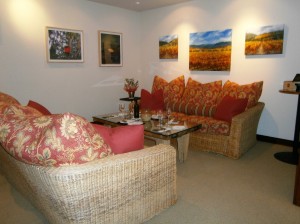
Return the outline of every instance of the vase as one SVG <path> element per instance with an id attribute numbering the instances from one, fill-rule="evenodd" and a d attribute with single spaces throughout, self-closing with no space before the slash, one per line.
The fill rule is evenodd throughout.
<path id="1" fill-rule="evenodd" d="M 134 99 L 134 97 L 135 91 L 128 91 L 129 99 Z"/>

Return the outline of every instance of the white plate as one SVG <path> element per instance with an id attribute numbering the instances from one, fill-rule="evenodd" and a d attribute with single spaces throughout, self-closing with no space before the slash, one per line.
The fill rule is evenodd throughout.
<path id="1" fill-rule="evenodd" d="M 172 126 L 172 129 L 175 130 L 182 130 L 186 129 L 186 127 L 182 125 L 178 125 L 176 126 Z"/>

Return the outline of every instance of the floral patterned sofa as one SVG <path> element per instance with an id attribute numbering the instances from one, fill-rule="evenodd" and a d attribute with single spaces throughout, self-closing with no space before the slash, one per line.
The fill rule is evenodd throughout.
<path id="1" fill-rule="evenodd" d="M 23 106 L 14 98 L 0 91 L 0 166 L 1 170 L 11 184 L 27 198 L 46 218 L 51 223 L 140 223 L 149 219 L 163 210 L 176 203 L 177 198 L 176 191 L 176 154 L 173 147 L 166 145 L 159 145 L 143 149 L 143 126 L 128 127 L 129 130 L 113 131 L 106 130 L 106 138 L 111 134 L 117 133 L 119 138 L 123 134 L 134 142 L 137 147 L 131 150 L 125 149 L 125 153 L 114 153 L 115 149 L 110 146 L 102 136 L 101 129 L 80 116 L 71 113 L 55 114 L 43 113 L 42 107 Z"/>
<path id="2" fill-rule="evenodd" d="M 145 94 L 142 89 L 141 96 L 141 106 L 145 108 L 151 100 L 152 105 L 163 105 L 165 111 L 169 106 L 173 112 L 171 116 L 178 120 L 194 122 L 202 124 L 202 128 L 199 130 L 190 134 L 190 149 L 218 153 L 235 159 L 239 158 L 256 143 L 256 134 L 259 121 L 265 103 L 259 101 L 262 92 L 263 82 L 261 81 L 243 85 L 232 82 L 228 80 L 223 85 L 221 80 L 203 84 L 191 78 L 188 79 L 185 86 L 185 80 L 183 75 L 169 82 L 157 75 L 155 75 L 151 93 Z M 162 95 L 162 99 L 158 98 Z"/>

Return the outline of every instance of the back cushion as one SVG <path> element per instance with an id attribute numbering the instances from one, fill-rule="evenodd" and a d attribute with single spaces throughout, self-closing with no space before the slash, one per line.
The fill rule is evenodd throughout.
<path id="1" fill-rule="evenodd" d="M 36 101 L 29 100 L 29 101 L 27 105 L 28 106 L 34 108 L 39 111 L 44 115 L 51 115 L 51 112 L 45 107 L 39 103 L 35 102 Z"/>
<path id="2" fill-rule="evenodd" d="M 69 113 L 46 116 L 21 117 L 16 115 L 9 115 L 0 121 L 0 141 L 3 147 L 13 156 L 17 159 L 26 163 L 47 166 L 58 166 L 70 164 L 79 164 L 91 161 L 105 157 L 111 153 L 110 147 L 105 143 L 103 139 L 95 130 L 87 120 L 79 116 Z"/>
<path id="3" fill-rule="evenodd" d="M 141 90 L 140 109 L 143 110 L 163 110 L 164 108 L 163 90 L 161 89 L 156 91 L 151 94 L 151 93 L 144 89 Z"/>
<path id="4" fill-rule="evenodd" d="M 256 105 L 262 93 L 263 83 L 263 81 L 255 82 L 254 82 L 250 84 L 240 85 L 236 83 L 232 82 L 228 80 L 224 85 L 223 88 L 222 92 L 219 97 L 218 99 L 218 103 L 220 103 L 223 98 L 223 97 L 228 95 L 232 97 L 241 99 L 246 98 L 248 99 L 247 107 L 245 108 L 249 108 L 252 107 Z"/>
<path id="5" fill-rule="evenodd" d="M 96 124 L 92 124 L 97 131 L 110 146 L 114 154 L 118 154 L 139 150 L 144 148 L 144 127 L 143 125 L 139 125 L 121 126 L 112 128 L 101 125 Z"/>
<path id="6" fill-rule="evenodd" d="M 184 113 L 190 115 L 209 116 L 213 116 L 215 112 L 216 108 L 217 99 L 222 89 L 222 80 L 203 84 L 190 78 L 189 78 L 183 95 L 182 100 L 168 105 L 174 110 L 172 111 Z"/>
<path id="7" fill-rule="evenodd" d="M 6 116 L 11 115 L 15 115 L 24 117 L 29 116 L 40 116 L 43 114 L 34 108 L 28 106 L 24 106 L 17 104 L 3 104 L 1 105 L 0 106 L 0 115 L 4 115 Z"/>
<path id="8" fill-rule="evenodd" d="M 1 92 L 0 93 L 0 104 L 3 103 L 12 104 L 16 104 L 20 105 L 20 103 L 13 97 L 5 93 Z"/>
<path id="9" fill-rule="evenodd" d="M 185 83 L 184 76 L 182 75 L 173 80 L 169 82 L 158 76 L 155 76 L 154 79 L 152 87 L 152 93 L 153 93 L 161 89 L 163 90 L 164 102 L 164 106 L 165 110 L 167 108 L 169 103 L 179 102 L 178 101 L 182 98 L 184 91 L 185 87 Z"/>
<path id="10" fill-rule="evenodd" d="M 221 80 L 208 83 L 204 83 L 204 84 L 192 79 L 193 78 L 189 78 L 183 96 L 183 100 L 187 103 L 197 104 L 204 105 L 215 105 L 217 102 L 218 95 L 219 95 L 222 89 L 222 82 Z"/>

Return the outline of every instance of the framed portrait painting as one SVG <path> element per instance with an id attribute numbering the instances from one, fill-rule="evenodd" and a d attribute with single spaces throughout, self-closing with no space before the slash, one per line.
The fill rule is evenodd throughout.
<path id="1" fill-rule="evenodd" d="M 99 62 L 99 66 L 122 66 L 123 63 L 122 58 L 122 35 L 121 33 L 102 31 L 98 31 L 98 42 Z"/>
<path id="2" fill-rule="evenodd" d="M 46 54 L 48 62 L 83 62 L 83 58 L 84 54 L 83 49 L 83 31 L 77 30 L 66 29 L 50 27 L 46 27 Z"/>

